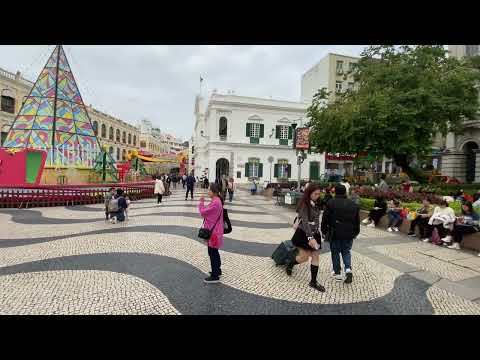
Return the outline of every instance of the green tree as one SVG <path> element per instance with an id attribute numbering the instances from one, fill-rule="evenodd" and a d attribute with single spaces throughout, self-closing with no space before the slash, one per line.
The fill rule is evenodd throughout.
<path id="1" fill-rule="evenodd" d="M 358 153 L 367 150 L 372 157 L 388 156 L 412 178 L 420 180 L 420 175 L 411 165 L 414 156 L 424 157 L 431 152 L 433 136 L 437 133 L 445 134 L 451 131 L 458 134 L 463 132 L 463 120 L 475 117 L 478 109 L 478 92 L 477 85 L 480 78 L 480 62 L 479 58 L 457 59 L 447 56 L 447 52 L 441 45 L 427 46 L 402 46 L 380 45 L 371 46 L 364 50 L 353 74 L 356 85 L 355 90 L 338 95 L 331 101 L 331 94 L 322 88 L 315 96 L 307 114 L 310 119 L 311 133 L 311 143 L 322 151 L 346 153 Z"/>

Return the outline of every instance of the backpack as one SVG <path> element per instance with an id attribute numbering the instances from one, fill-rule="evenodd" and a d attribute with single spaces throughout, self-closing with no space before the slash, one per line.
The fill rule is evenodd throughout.
<path id="1" fill-rule="evenodd" d="M 230 220 L 228 216 L 228 212 L 227 209 L 223 209 L 224 228 L 224 234 L 228 234 L 232 232 L 232 226 Z"/>
<path id="2" fill-rule="evenodd" d="M 109 203 L 108 209 L 109 207 L 109 212 L 115 212 L 119 211 L 118 200 L 118 198 L 112 198 Z"/>

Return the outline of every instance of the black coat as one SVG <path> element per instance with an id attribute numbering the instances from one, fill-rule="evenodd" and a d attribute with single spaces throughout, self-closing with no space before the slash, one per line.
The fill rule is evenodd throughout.
<path id="1" fill-rule="evenodd" d="M 338 196 L 328 201 L 323 214 L 321 229 L 323 234 L 327 235 L 330 241 L 341 240 L 351 240 L 357 237 L 360 232 L 360 206 L 345 197 Z"/>

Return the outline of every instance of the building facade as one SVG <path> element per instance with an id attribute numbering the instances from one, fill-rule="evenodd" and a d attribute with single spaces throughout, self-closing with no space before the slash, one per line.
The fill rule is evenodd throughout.
<path id="1" fill-rule="evenodd" d="M 247 183 L 253 179 L 275 182 L 286 180 L 297 180 L 298 171 L 296 152 L 293 148 L 293 137 L 292 124 L 296 124 L 300 127 L 305 122 L 307 104 L 303 103 L 239 96 L 231 94 L 225 95 L 213 93 L 205 107 L 202 96 L 196 96 L 195 107 L 195 125 L 193 135 L 189 142 L 189 170 L 199 177 L 205 174 L 211 182 L 222 175 L 233 177 L 237 183 Z M 316 180 L 323 174 L 325 162 L 323 154 L 307 154 L 307 158 L 301 166 L 301 178 Z"/>
<path id="2" fill-rule="evenodd" d="M 135 149 L 139 149 L 140 131 L 133 125 L 104 113 L 94 108 L 90 105 L 87 110 L 91 120 L 94 132 L 102 146 L 106 146 L 108 150 L 116 161 L 121 162 L 126 160 L 128 150 Z M 19 71 L 15 74 L 0 68 L 0 83 L 1 97 L 0 120 L 0 125 L 2 144 L 25 98 L 29 93 L 34 83 L 22 77 Z"/>
<path id="3" fill-rule="evenodd" d="M 329 101 L 334 101 L 337 95 L 348 90 L 356 88 L 352 73 L 359 59 L 360 58 L 331 53 L 329 53 L 322 59 L 302 75 L 301 84 L 301 101 L 310 105 L 314 96 L 320 89 L 325 88 L 330 94 Z M 332 175 L 353 176 L 353 158 L 347 155 L 327 153 L 325 166 L 327 175 Z"/>
<path id="4" fill-rule="evenodd" d="M 439 168 L 442 175 L 455 177 L 462 181 L 469 183 L 473 182 L 480 183 L 480 117 L 473 119 L 469 119 L 464 123 L 465 129 L 464 134 L 458 135 L 450 133 L 445 137 L 438 135 L 435 140 L 434 146 L 442 151 L 439 157 Z M 467 56 L 476 56 L 480 55 L 480 45 L 448 45 L 449 56 L 460 58 Z"/>

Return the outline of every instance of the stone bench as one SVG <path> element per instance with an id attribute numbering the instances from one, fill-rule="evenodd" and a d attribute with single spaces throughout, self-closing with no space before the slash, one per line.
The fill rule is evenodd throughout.
<path id="1" fill-rule="evenodd" d="M 473 234 L 465 235 L 461 245 L 463 249 L 464 248 L 480 252 L 480 232 Z M 408 234 L 410 226 L 410 221 L 405 218 L 399 228 L 400 232 L 405 233 L 403 234 Z M 386 230 L 388 223 L 388 216 L 386 215 L 381 218 L 377 228 L 382 228 Z M 368 211 L 361 210 L 361 221 L 365 219 L 368 215 Z M 417 236 L 419 235 L 418 231 L 418 227 L 416 227 Z"/>

